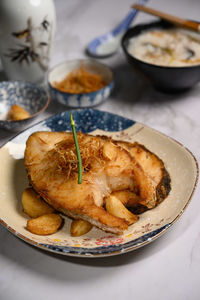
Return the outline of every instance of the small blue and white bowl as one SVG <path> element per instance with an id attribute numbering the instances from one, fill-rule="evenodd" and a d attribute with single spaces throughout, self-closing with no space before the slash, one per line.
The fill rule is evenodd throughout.
<path id="1" fill-rule="evenodd" d="M 49 103 L 49 98 L 47 93 L 44 89 L 33 84 L 29 82 L 21 81 L 7 81 L 3 82 L 0 82 L 0 128 L 2 128 L 11 131 L 20 131 L 29 126 L 36 117 L 46 109 Z M 7 119 L 10 108 L 14 104 L 18 105 L 25 109 L 31 116 L 26 119 L 15 121 L 9 120 Z"/>
<path id="2" fill-rule="evenodd" d="M 93 59 L 79 59 L 77 60 L 67 61 L 60 64 L 55 67 L 51 70 L 48 75 L 48 86 L 49 90 L 50 98 L 56 100 L 60 103 L 69 107 L 77 108 L 88 107 L 93 107 L 98 105 L 104 101 L 109 97 L 112 90 L 114 86 L 113 73 L 110 68 L 103 64 L 98 62 Z M 54 87 L 54 82 L 59 82 L 63 80 L 68 74 L 75 70 L 79 68 L 83 63 L 85 70 L 95 74 L 101 75 L 103 79 L 107 84 L 106 86 L 96 91 L 88 93 L 82 93 L 72 94 L 67 92 L 63 92 Z"/>

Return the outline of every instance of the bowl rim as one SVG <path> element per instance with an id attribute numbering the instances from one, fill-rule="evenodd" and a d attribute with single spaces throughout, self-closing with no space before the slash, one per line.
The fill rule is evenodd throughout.
<path id="1" fill-rule="evenodd" d="M 5 84 L 12 83 L 16 83 L 21 84 L 21 83 L 25 84 L 27 83 L 33 86 L 38 89 L 43 90 L 46 94 L 46 100 L 45 104 L 40 110 L 33 114 L 29 117 L 21 120 L 0 120 L 1 123 L 13 124 L 18 123 L 16 124 L 23 123 L 25 121 L 33 119 L 35 117 L 44 111 L 45 111 L 48 106 L 50 102 L 50 99 L 49 94 L 44 88 L 33 83 L 28 81 L 16 80 L 11 80 L 5 81 L 5 80 L 0 82 L 0 88 L 3 83 Z"/>
<path id="2" fill-rule="evenodd" d="M 114 73 L 111 67 L 107 65 L 92 58 L 80 58 L 78 59 L 67 60 L 62 62 L 61 62 L 50 69 L 49 70 L 47 74 L 47 82 L 51 89 L 52 89 L 64 95 L 73 96 L 73 95 L 80 96 L 78 95 L 83 96 L 92 95 L 98 93 L 111 85 L 111 89 L 114 83 Z M 109 81 L 105 86 L 95 91 L 84 93 L 72 93 L 61 91 L 53 86 L 49 79 L 51 73 L 56 69 L 63 65 L 74 62 L 79 62 L 81 63 L 83 61 L 93 62 L 96 64 L 100 65 L 104 67 L 109 71 L 111 75 L 111 79 Z"/>
<path id="3" fill-rule="evenodd" d="M 186 70 L 190 68 L 195 69 L 199 68 L 200 66 L 200 62 L 199 64 L 182 66 L 166 66 L 153 64 L 142 60 L 132 55 L 128 52 L 127 47 L 125 44 L 128 40 L 132 38 L 134 36 L 129 36 L 133 30 L 139 29 L 140 31 L 141 32 L 135 35 L 138 36 L 142 33 L 143 29 L 144 31 L 148 31 L 151 27 L 155 28 L 163 25 L 167 25 L 171 26 L 168 28 L 179 28 L 179 27 L 173 24 L 168 22 L 161 19 L 159 20 L 149 22 L 136 24 L 136 25 L 129 28 L 123 36 L 121 41 L 121 45 L 123 50 L 127 56 L 135 60 L 140 63 L 145 64 L 143 65 L 148 65 L 151 67 L 164 69 L 171 70 Z M 145 29 L 142 28 L 145 27 Z"/>

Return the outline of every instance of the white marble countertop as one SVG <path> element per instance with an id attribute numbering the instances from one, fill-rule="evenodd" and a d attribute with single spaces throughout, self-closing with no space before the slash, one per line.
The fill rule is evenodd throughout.
<path id="1" fill-rule="evenodd" d="M 15 237 L 0 225 L 0 299 L 4 300 L 43 299 L 49 300 L 63 297 L 63 299 L 116 299 L 167 300 L 171 299 L 182 300 L 200 300 L 200 219 L 199 184 L 190 204 L 178 222 L 174 224 L 170 230 L 154 242 L 142 248 L 126 254 L 113 257 L 94 259 L 83 259 L 59 256 L 42 251 L 28 245 Z M 100 60 L 107 64 L 114 70 L 116 85 L 115 89 L 109 100 L 98 107 L 98 109 L 119 114 L 143 123 L 160 131 L 174 138 L 190 149 L 200 163 L 200 84 L 186 93 L 171 95 L 159 93 L 145 83 L 133 71 L 126 61 L 121 48 L 113 57 Z M 130 6 L 135 1 L 129 0 L 81 0 L 55 0 L 57 15 L 57 29 L 51 66 L 68 59 L 86 57 L 84 50 L 91 39 L 115 26 L 120 19 L 126 15 Z M 153 7 L 181 17 L 199 20 L 200 0 L 152 0 L 149 4 Z M 67 108 L 51 103 L 48 109 L 40 118 L 42 119 Z M 0 129 L 0 143 L 3 143 L 13 135 Z M 151 17 L 141 13 L 135 23 L 152 19 Z"/>

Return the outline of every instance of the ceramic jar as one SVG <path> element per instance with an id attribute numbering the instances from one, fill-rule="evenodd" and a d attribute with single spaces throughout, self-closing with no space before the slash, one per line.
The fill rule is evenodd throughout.
<path id="1" fill-rule="evenodd" d="M 0 0 L 0 54 L 3 68 L 9 80 L 24 80 L 36 83 L 41 83 L 44 81 L 45 75 L 48 69 L 52 45 L 55 28 L 55 9 L 53 0 Z"/>

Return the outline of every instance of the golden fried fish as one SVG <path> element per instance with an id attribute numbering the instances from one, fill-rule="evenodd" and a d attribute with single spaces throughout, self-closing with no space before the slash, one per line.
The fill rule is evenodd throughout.
<path id="1" fill-rule="evenodd" d="M 122 191 L 129 191 L 137 195 L 138 204 L 144 205 L 148 208 L 151 208 L 158 204 L 157 195 L 157 187 L 162 180 L 157 184 L 148 173 L 144 171 L 139 159 L 135 159 L 135 155 L 132 149 L 134 144 L 117 142 L 107 137 L 95 136 L 79 133 L 77 136 L 82 159 L 83 169 L 82 183 L 78 185 L 78 166 L 74 141 L 72 133 L 64 132 L 36 132 L 31 135 L 27 141 L 25 153 L 25 164 L 28 174 L 29 181 L 33 187 L 45 200 L 48 203 L 56 209 L 73 218 L 86 220 L 105 231 L 120 234 L 128 227 L 128 222 L 124 219 L 115 216 L 111 214 L 104 209 L 104 199 L 109 195 L 115 192 Z"/>

